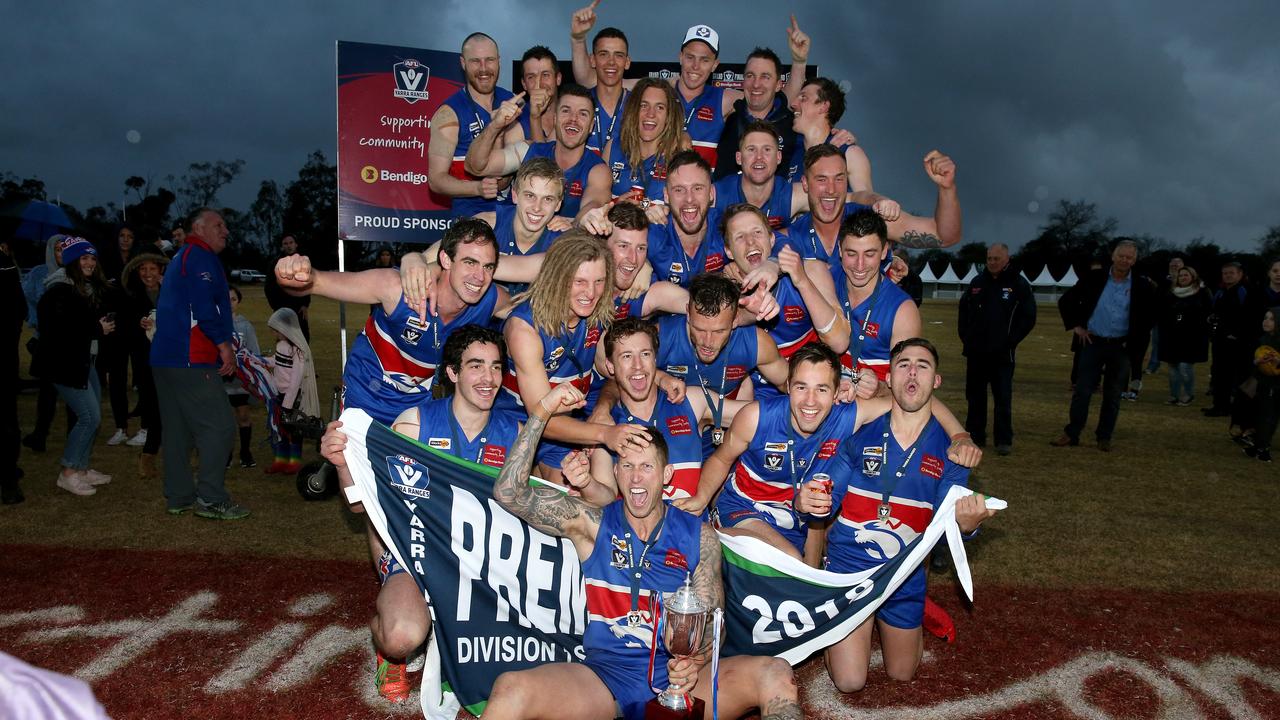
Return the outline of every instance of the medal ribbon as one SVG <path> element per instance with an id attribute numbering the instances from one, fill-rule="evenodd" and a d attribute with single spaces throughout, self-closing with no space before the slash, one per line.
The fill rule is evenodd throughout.
<path id="1" fill-rule="evenodd" d="M 867 327 L 883 288 L 883 277 L 877 274 L 875 289 L 871 296 L 868 307 L 857 332 L 856 343 L 852 337 L 848 352 L 853 362 L 855 373 L 860 354 L 865 342 Z M 845 300 L 843 307 L 844 314 L 852 329 L 854 325 L 850 301 Z"/>
<path id="2" fill-rule="evenodd" d="M 639 613 L 639 598 L 640 584 L 644 563 L 648 553 L 659 539 L 665 523 L 665 507 L 663 514 L 654 528 L 649 541 L 645 543 L 638 564 L 635 560 L 632 543 L 628 542 L 628 554 L 630 574 L 631 615 Z M 656 591 L 654 595 L 660 595 Z"/>
<path id="3" fill-rule="evenodd" d="M 890 481 L 887 477 L 882 483 L 881 502 L 878 511 L 878 520 L 880 512 L 889 507 L 889 501 L 893 491 L 900 480 L 905 474 L 909 465 L 913 458 L 924 435 L 923 429 L 919 436 L 908 449 L 905 458 L 899 468 L 894 474 L 894 478 Z M 886 429 L 883 434 L 882 457 L 882 462 L 887 462 L 890 439 L 890 429 Z"/>

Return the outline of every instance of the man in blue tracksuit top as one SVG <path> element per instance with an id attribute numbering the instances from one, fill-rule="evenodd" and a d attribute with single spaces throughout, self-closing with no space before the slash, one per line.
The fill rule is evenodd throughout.
<path id="1" fill-rule="evenodd" d="M 240 519 L 250 511 L 232 502 L 224 486 L 226 461 L 235 443 L 235 421 L 220 376 L 234 372 L 235 362 L 231 341 L 233 328 L 227 280 L 217 255 L 226 247 L 228 231 L 221 214 L 207 207 L 194 211 L 186 241 L 167 269 L 157 305 L 156 330 L 150 354 L 164 431 L 163 440 L 165 494 L 168 513 L 178 515 L 194 509 L 197 516 L 215 519 Z M 193 488 L 188 460 L 193 444 L 200 455 L 196 483 Z"/>

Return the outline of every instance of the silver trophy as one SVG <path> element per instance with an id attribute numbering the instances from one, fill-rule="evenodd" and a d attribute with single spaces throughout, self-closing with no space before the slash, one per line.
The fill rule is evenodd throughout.
<path id="1" fill-rule="evenodd" d="M 663 607 L 664 618 L 663 639 L 668 652 L 677 659 L 684 659 L 697 654 L 702 648 L 710 608 L 692 589 L 691 576 L 687 574 L 685 583 L 673 593 L 664 596 Z M 669 687 L 658 696 L 658 702 L 664 707 L 680 713 L 688 712 L 687 695 L 678 688 Z"/>

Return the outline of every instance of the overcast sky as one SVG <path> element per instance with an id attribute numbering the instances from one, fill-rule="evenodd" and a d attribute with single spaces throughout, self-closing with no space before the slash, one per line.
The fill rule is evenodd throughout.
<path id="1" fill-rule="evenodd" d="M 814 40 L 813 57 L 825 76 L 849 83 L 849 109 L 840 124 L 854 132 L 872 159 L 875 187 L 917 213 L 931 212 L 933 192 L 919 161 L 935 147 L 957 159 L 967 241 L 1022 243 L 1031 238 L 1058 199 L 1088 199 L 1119 220 L 1121 233 L 1151 233 L 1180 244 L 1200 234 L 1230 249 L 1250 250 L 1268 226 L 1280 224 L 1280 138 L 1280 57 L 1273 34 L 1280 25 L 1280 3 L 1261 0 L 1216 6 L 1149 0 L 1111 3 L 927 2 L 642 2 L 604 1 L 598 26 L 617 25 L 629 33 L 633 60 L 673 60 L 686 27 L 704 21 L 720 31 L 722 59 L 740 62 L 755 44 L 769 44 L 785 57 L 788 8 Z M 187 8 L 172 2 L 33 2 L 1 0 L 0 60 L 6 79 L 0 86 L 0 170 L 43 179 L 52 193 L 81 208 L 122 198 L 125 177 L 180 175 L 191 161 L 244 158 L 244 175 L 219 198 L 225 204 L 246 209 L 262 179 L 288 182 L 314 148 L 335 158 L 334 42 L 339 39 L 451 50 L 472 30 L 493 34 L 503 51 L 502 85 L 510 86 L 509 61 L 539 42 L 568 57 L 568 17 L 578 2 L 222 2 Z"/>

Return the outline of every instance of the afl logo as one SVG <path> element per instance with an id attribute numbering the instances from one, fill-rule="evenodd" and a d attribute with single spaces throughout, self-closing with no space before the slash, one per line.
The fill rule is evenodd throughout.
<path id="1" fill-rule="evenodd" d="M 430 73 L 429 69 L 415 59 L 407 59 L 393 65 L 393 74 L 395 85 L 394 96 L 402 99 L 411 104 L 415 103 L 419 100 L 429 100 L 429 94 L 426 89 Z"/>

